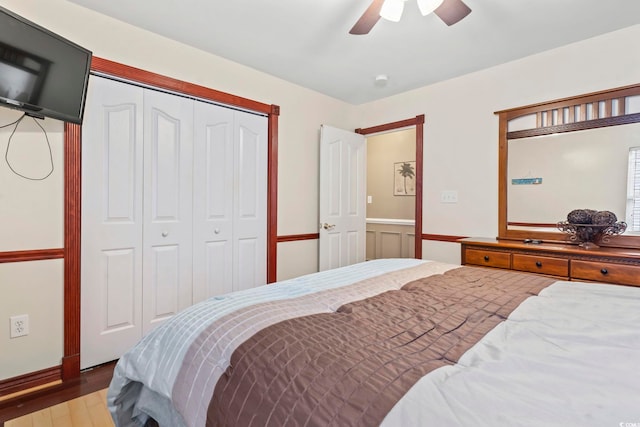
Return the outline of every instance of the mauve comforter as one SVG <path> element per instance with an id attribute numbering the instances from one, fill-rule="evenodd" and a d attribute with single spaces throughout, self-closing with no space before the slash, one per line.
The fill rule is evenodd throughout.
<path id="1" fill-rule="evenodd" d="M 544 425 L 568 425 L 573 420 L 588 426 L 640 421 L 640 304 L 640 289 L 609 285 L 560 282 L 541 276 L 490 269 L 481 269 L 417 260 L 376 260 L 210 299 L 184 311 L 156 329 L 120 359 L 107 397 L 116 426 L 143 426 L 153 417 L 161 426 L 250 425 L 381 425 L 388 427 L 411 425 L 483 426 Z"/>

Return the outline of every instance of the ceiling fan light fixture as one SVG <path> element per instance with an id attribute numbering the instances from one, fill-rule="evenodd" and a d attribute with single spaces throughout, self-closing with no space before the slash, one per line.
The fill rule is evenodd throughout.
<path id="1" fill-rule="evenodd" d="M 406 0 L 371 0 L 370 4 L 349 32 L 350 34 L 359 35 L 368 34 L 381 17 L 387 20 L 398 22 L 401 18 Z M 455 24 L 467 16 L 472 10 L 461 0 L 416 0 L 419 8 L 423 16 L 433 12 L 437 16 L 448 26 Z"/>
<path id="2" fill-rule="evenodd" d="M 399 22 L 401 18 L 403 12 L 405 0 L 385 0 L 380 10 L 380 16 L 385 19 L 394 22 Z"/>
<path id="3" fill-rule="evenodd" d="M 420 11 L 423 16 L 425 16 L 431 13 L 436 9 L 442 4 L 444 0 L 417 0 L 417 3 Z"/>

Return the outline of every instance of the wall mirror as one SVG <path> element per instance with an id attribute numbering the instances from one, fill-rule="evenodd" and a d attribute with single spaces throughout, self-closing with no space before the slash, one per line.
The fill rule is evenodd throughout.
<path id="1" fill-rule="evenodd" d="M 496 112 L 499 117 L 499 238 L 516 240 L 537 239 L 548 241 L 567 241 L 567 236 L 556 228 L 556 222 L 566 220 L 567 213 L 574 209 L 608 210 L 614 212 L 620 221 L 627 221 L 628 227 L 624 234 L 612 237 L 605 245 L 620 247 L 640 247 L 640 84 Z M 631 215 L 635 206 L 637 214 Z"/>

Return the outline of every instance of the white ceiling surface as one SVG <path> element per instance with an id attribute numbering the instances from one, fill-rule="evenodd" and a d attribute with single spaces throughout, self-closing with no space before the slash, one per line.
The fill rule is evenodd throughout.
<path id="1" fill-rule="evenodd" d="M 352 104 L 360 104 L 392 95 L 640 23 L 640 0 L 463 0 L 472 10 L 471 14 L 455 25 L 448 27 L 434 14 L 421 16 L 415 0 L 408 0 L 401 22 L 395 23 L 380 19 L 368 35 L 352 36 L 348 32 L 372 0 L 69 0 L 77 4 L 123 21 Z M 378 74 L 389 75 L 386 87 L 375 86 L 374 80 Z"/>

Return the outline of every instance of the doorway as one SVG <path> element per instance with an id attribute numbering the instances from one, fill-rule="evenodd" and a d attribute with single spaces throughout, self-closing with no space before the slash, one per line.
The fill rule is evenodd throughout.
<path id="1" fill-rule="evenodd" d="M 380 135 L 394 131 L 399 131 L 413 129 L 414 133 L 415 165 L 415 196 L 413 196 L 414 214 L 414 220 L 413 243 L 414 247 L 413 256 L 418 259 L 422 259 L 422 214 L 423 192 L 423 148 L 425 115 L 418 115 L 413 118 L 366 128 L 356 129 L 356 133 L 366 136 L 369 140 L 372 136 Z M 393 168 L 389 173 L 393 176 L 396 173 Z"/>
<path id="2" fill-rule="evenodd" d="M 344 146 L 340 141 L 347 136 L 343 135 L 335 138 L 324 138 L 321 131 L 320 136 L 320 205 L 319 262 L 320 270 L 351 264 L 357 260 L 348 261 L 348 253 L 358 254 L 363 261 L 366 254 L 366 236 L 358 237 L 364 234 L 366 219 L 366 195 L 364 191 L 358 191 L 360 187 L 354 186 L 358 181 L 366 181 L 366 166 L 351 168 L 355 173 L 346 175 L 337 173 L 345 165 L 340 160 L 345 158 L 338 148 Z M 411 128 L 415 130 L 415 187 L 414 216 L 415 221 L 414 232 L 414 257 L 422 260 L 422 204 L 423 190 L 422 186 L 423 164 L 423 138 L 425 115 L 418 115 L 413 118 L 366 128 L 355 129 L 355 133 L 366 136 Z M 348 196 L 348 205 L 352 207 L 344 214 L 351 214 L 355 211 L 351 208 L 355 207 L 362 226 L 362 233 L 356 232 L 349 233 L 350 239 L 333 239 L 334 247 L 329 246 L 328 241 L 335 233 L 337 225 L 323 214 L 323 207 L 327 208 L 331 199 L 330 192 L 322 190 L 334 188 L 338 188 L 334 193 L 333 211 L 335 215 L 341 215 L 344 209 L 336 209 L 342 205 L 337 195 L 343 194 Z M 356 166 L 359 156 L 348 155 L 349 165 Z M 334 147 L 332 156 L 328 151 L 330 147 Z M 345 245 L 352 250 L 341 250 Z M 341 134 L 350 132 L 342 130 Z M 327 152 L 323 157 L 323 149 Z M 363 149 L 365 142 L 362 138 Z M 392 168 L 391 175 L 395 173 Z"/>
<path id="3" fill-rule="evenodd" d="M 415 258 L 415 251 L 416 153 L 416 127 L 414 127 L 372 135 L 366 138 L 367 152 L 366 258 L 368 260 L 383 258 Z"/>

